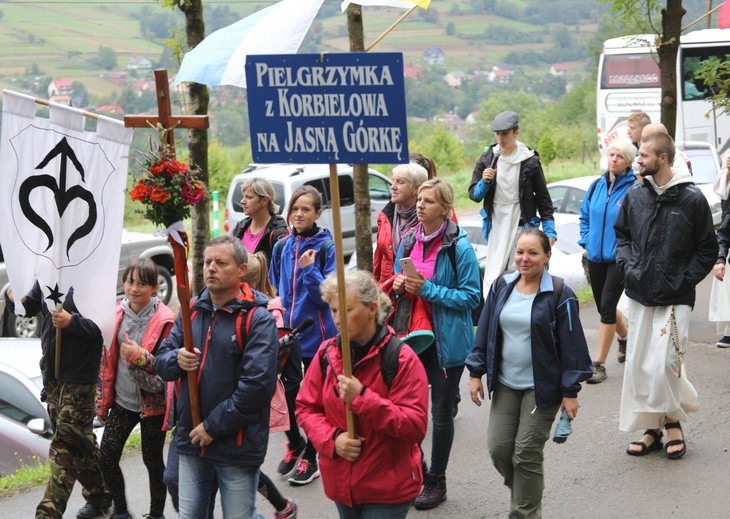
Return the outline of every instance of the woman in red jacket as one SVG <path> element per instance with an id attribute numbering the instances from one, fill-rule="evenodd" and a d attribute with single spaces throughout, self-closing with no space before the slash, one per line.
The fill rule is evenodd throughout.
<path id="1" fill-rule="evenodd" d="M 325 494 L 335 502 L 341 519 L 378 516 L 396 519 L 405 517 L 422 484 L 420 443 L 425 436 L 427 426 L 428 384 L 424 368 L 410 347 L 400 347 L 392 381 L 383 376 L 388 370 L 382 360 L 386 350 L 400 344 L 384 321 L 388 298 L 380 290 L 369 271 L 346 272 L 345 281 L 347 296 L 345 312 L 340 312 L 336 275 L 329 275 L 321 286 L 323 300 L 329 304 L 336 326 L 340 327 L 342 313 L 346 314 L 351 345 L 352 377 L 344 377 L 339 337 L 325 341 L 313 359 L 297 398 L 297 418 L 319 454 L 320 468 Z M 348 403 L 353 413 L 357 438 L 349 438 L 347 431 L 345 407 Z"/>
<path id="2" fill-rule="evenodd" d="M 149 259 L 140 258 L 130 263 L 123 274 L 125 297 L 117 304 L 115 332 L 110 346 L 104 352 L 101 364 L 97 400 L 97 417 L 106 424 L 100 447 L 101 466 L 107 486 L 113 497 L 116 518 L 123 519 L 131 517 L 127 509 L 124 479 L 119 463 L 125 443 L 134 427 L 139 423 L 141 428 L 143 461 L 148 471 L 151 503 L 148 518 L 163 518 L 167 490 L 163 481 L 164 464 L 163 450 L 166 433 L 163 422 L 166 406 L 164 381 L 156 375 L 153 356 L 162 340 L 170 333 L 174 319 L 174 313 L 156 297 L 158 273 L 154 263 Z"/>

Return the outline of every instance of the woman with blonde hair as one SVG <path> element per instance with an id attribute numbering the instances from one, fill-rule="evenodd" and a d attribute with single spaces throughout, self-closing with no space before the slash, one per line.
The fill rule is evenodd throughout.
<path id="1" fill-rule="evenodd" d="M 454 409 L 465 359 L 472 347 L 474 332 L 471 311 L 478 306 L 481 295 L 479 268 L 476 256 L 464 230 L 451 220 L 454 197 L 453 188 L 446 182 L 435 177 L 420 185 L 416 206 L 418 222 L 403 238 L 396 257 L 393 290 L 396 294 L 408 294 L 412 297 L 419 297 L 424 304 L 434 332 L 434 344 L 419 355 L 425 367 L 431 387 L 433 430 L 431 464 L 424 476 L 424 487 L 414 504 L 417 509 L 432 509 L 446 499 L 445 474 L 454 437 Z M 399 259 L 410 258 L 416 274 L 404 275 Z"/>
<path id="2" fill-rule="evenodd" d="M 428 384 L 424 369 L 415 353 L 398 339 L 384 322 L 389 300 L 379 289 L 371 274 L 365 270 L 345 273 L 346 308 L 341 309 L 336 274 L 329 275 L 321 285 L 322 298 L 330 307 L 336 325 L 340 330 L 342 319 L 347 318 L 352 362 L 352 374 L 348 377 L 343 374 L 340 336 L 325 341 L 313 359 L 297 398 L 297 415 L 302 426 L 319 453 L 323 485 L 326 496 L 335 502 L 341 519 L 372 517 L 404 518 L 421 488 L 421 454 L 419 446 L 427 430 Z M 397 367 L 390 381 L 384 373 L 383 363 L 394 350 L 397 354 Z M 346 408 L 348 404 L 355 417 L 356 438 L 350 438 L 347 433 Z"/>
<path id="3" fill-rule="evenodd" d="M 266 255 L 266 259 L 270 260 L 274 244 L 280 239 L 288 234 L 288 227 L 284 218 L 278 215 L 279 207 L 274 201 L 276 196 L 275 190 L 271 182 L 264 178 L 258 177 L 244 179 L 241 188 L 242 197 L 241 202 L 246 218 L 239 222 L 231 232 L 232 236 L 241 239 L 247 251 L 251 254 L 262 252 Z"/>

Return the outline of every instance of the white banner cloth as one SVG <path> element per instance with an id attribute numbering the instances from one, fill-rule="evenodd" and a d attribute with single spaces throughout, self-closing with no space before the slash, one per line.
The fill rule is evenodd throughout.
<path id="1" fill-rule="evenodd" d="M 74 290 L 74 301 L 81 314 L 94 321 L 103 332 L 105 344 L 109 344 L 113 331 L 129 147 L 133 133 L 121 121 L 99 116 L 96 132 L 83 131 L 85 119 L 81 110 L 53 103 L 49 107 L 50 120 L 37 117 L 34 98 L 5 89 L 3 97 L 2 132 L 0 147 L 0 163 L 4 164 L 0 176 L 0 238 L 8 275 L 15 299 L 17 315 L 25 315 L 21 300 L 37 280 L 51 310 L 61 303 L 72 286 Z"/>

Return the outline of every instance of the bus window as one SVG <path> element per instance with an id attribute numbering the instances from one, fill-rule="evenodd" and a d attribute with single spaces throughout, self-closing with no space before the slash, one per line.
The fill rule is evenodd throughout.
<path id="1" fill-rule="evenodd" d="M 601 88 L 609 89 L 630 88 L 656 88 L 661 86 L 659 67 L 655 57 L 649 53 L 604 55 L 603 72 L 601 80 Z"/>
<path id="2" fill-rule="evenodd" d="M 717 47 L 694 48 L 683 48 L 681 62 L 682 92 L 684 100 L 704 99 L 713 94 L 710 88 L 707 88 L 702 80 L 694 77 L 694 73 L 702 66 L 704 61 L 714 57 L 720 61 L 724 61 L 730 52 L 730 46 L 715 46 Z"/>

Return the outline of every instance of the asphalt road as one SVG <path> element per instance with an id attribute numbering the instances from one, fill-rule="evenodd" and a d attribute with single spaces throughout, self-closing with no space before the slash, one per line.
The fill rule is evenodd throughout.
<path id="1" fill-rule="evenodd" d="M 687 454 L 680 460 L 668 460 L 662 452 L 655 452 L 642 459 L 625 455 L 626 446 L 640 435 L 618 432 L 618 417 L 623 370 L 615 359 L 615 345 L 607 362 L 608 379 L 602 384 L 584 387 L 580 395 L 581 411 L 573 426 L 573 433 L 565 444 L 548 443 L 545 450 L 546 485 L 543 503 L 543 514 L 545 518 L 718 518 L 730 517 L 730 499 L 725 486 L 730 472 L 730 388 L 728 373 L 730 349 L 717 349 L 715 325 L 706 321 L 710 282 L 709 277 L 700 286 L 690 331 L 691 343 L 685 358 L 689 376 L 699 393 L 702 407 L 684 426 L 687 442 Z M 463 399 L 456 421 L 456 437 L 447 474 L 448 500 L 436 509 L 424 512 L 412 511 L 409 517 L 475 519 L 507 516 L 509 496 L 486 452 L 486 426 L 489 406 L 476 407 L 467 398 L 467 380 L 464 376 L 461 392 Z M 320 479 L 309 485 L 295 488 L 282 481 L 279 489 L 297 500 L 300 506 L 299 518 L 335 519 L 337 515 L 334 506 L 323 494 Z M 132 512 L 137 519 L 147 512 L 147 477 L 140 455 L 124 459 L 122 466 L 127 482 L 127 495 Z M 0 500 L 0 518 L 29 517 L 44 491 L 41 487 Z M 265 473 L 275 476 L 275 468 L 283 453 L 284 434 L 272 434 L 268 458 L 263 467 Z M 590 347 L 594 351 L 598 318 L 594 307 L 586 306 L 580 312 Z M 66 517 L 72 518 L 84 502 L 77 484 Z M 259 510 L 266 517 L 273 517 L 272 507 L 259 498 Z M 166 516 L 170 519 L 178 517 L 168 500 Z M 428 435 L 424 448 L 430 453 L 430 439 Z M 216 517 L 223 517 L 218 508 Z"/>

